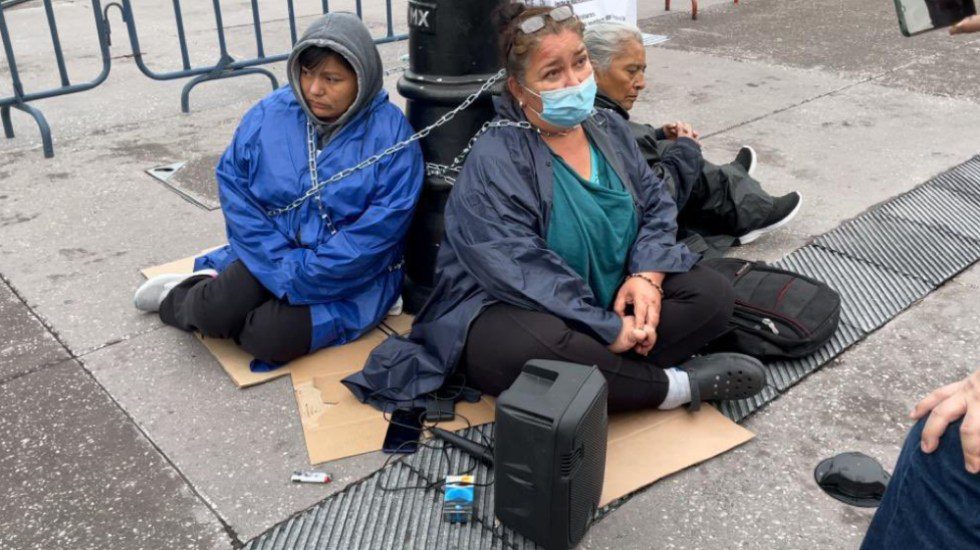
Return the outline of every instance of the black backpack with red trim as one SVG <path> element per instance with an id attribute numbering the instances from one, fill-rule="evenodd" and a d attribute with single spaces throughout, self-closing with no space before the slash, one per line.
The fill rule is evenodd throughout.
<path id="1" fill-rule="evenodd" d="M 710 346 L 715 351 L 735 351 L 761 358 L 773 359 L 798 358 L 812 354 L 832 337 L 838 326 L 841 308 L 840 295 L 824 283 L 803 275 L 770 266 L 764 263 L 732 258 L 705 259 L 701 264 L 720 272 L 731 280 L 735 290 L 736 302 L 730 330 Z"/>

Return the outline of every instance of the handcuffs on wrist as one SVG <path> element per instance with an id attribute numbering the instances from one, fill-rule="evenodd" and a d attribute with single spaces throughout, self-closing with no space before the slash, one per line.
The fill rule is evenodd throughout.
<path id="1" fill-rule="evenodd" d="M 650 284 L 657 290 L 662 298 L 664 294 L 663 288 L 646 275 L 641 273 L 633 273 L 628 276 L 627 279 L 636 278 L 640 278 L 646 281 Z"/>

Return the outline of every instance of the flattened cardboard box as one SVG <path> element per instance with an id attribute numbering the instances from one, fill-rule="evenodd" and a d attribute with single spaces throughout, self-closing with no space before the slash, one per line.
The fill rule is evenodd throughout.
<path id="1" fill-rule="evenodd" d="M 390 334 L 408 334 L 413 318 L 407 314 L 387 317 L 381 327 L 374 329 L 355 341 L 342 346 L 323 349 L 269 372 L 253 372 L 250 367 L 253 357 L 242 350 L 231 340 L 197 336 L 239 388 L 245 388 L 287 375 L 291 375 L 310 462 L 316 464 L 380 450 L 389 424 L 379 411 L 358 401 L 341 382 L 344 377 L 361 369 L 371 351 Z M 459 403 L 456 411 L 475 425 L 492 422 L 494 407 L 492 398 L 485 397 L 476 403 Z M 143 270 L 143 274 L 146 278 L 167 273 L 189 273 L 193 271 L 194 258 L 212 249 L 208 249 L 194 256 Z M 461 419 L 443 424 L 446 429 L 456 430 L 467 427 L 466 421 Z"/>
<path id="2" fill-rule="evenodd" d="M 356 341 L 339 347 L 324 349 L 268 373 L 253 373 L 249 367 L 252 357 L 238 348 L 232 341 L 208 338 L 200 338 L 239 388 L 243 388 L 290 374 L 300 414 L 310 462 L 314 464 L 380 450 L 388 423 L 379 411 L 358 401 L 340 382 L 347 375 L 360 369 L 371 351 L 391 333 L 408 334 L 412 319 L 407 314 L 386 318 L 381 329 L 375 329 Z M 712 407 L 704 406 L 695 414 L 679 408 L 670 411 L 648 410 L 612 415 L 609 421 L 607 459 L 601 505 L 608 504 L 666 476 L 719 455 L 752 439 L 754 434 L 731 421 Z M 456 411 L 476 425 L 494 421 L 494 401 L 486 396 L 476 403 L 459 403 Z M 147 278 L 163 273 L 187 273 L 192 271 L 194 256 L 142 271 Z M 452 430 L 466 428 L 465 421 L 457 420 L 440 426 Z"/>

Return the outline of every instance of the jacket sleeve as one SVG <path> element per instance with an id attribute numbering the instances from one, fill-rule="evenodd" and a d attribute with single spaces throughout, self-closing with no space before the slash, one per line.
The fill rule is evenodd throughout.
<path id="1" fill-rule="evenodd" d="M 421 150 L 416 142 L 406 149 L 379 162 L 377 188 L 369 205 L 358 219 L 343 227 L 315 248 L 295 248 L 289 251 L 280 266 L 281 287 L 290 303 L 300 305 L 332 300 L 349 294 L 349 289 L 371 281 L 402 260 L 404 237 L 410 225 L 424 176 L 424 166 Z M 397 140 L 406 138 L 412 132 L 408 131 Z"/>
<path id="2" fill-rule="evenodd" d="M 684 245 L 676 243 L 677 225 L 677 211 L 676 204 L 663 180 L 657 177 L 645 161 L 636 143 L 629 132 L 623 132 L 623 138 L 630 150 L 627 165 L 637 183 L 636 190 L 641 206 L 641 220 L 638 235 L 631 252 L 629 269 L 631 273 L 644 272 L 652 272 L 675 273 L 688 271 L 700 257 Z"/>
<path id="3" fill-rule="evenodd" d="M 269 290 L 279 297 L 283 296 L 283 289 L 278 286 L 278 263 L 294 246 L 293 242 L 281 232 L 267 215 L 265 209 L 255 198 L 249 188 L 256 167 L 253 159 L 254 141 L 261 125 L 261 105 L 256 107 L 246 115 L 236 131 L 235 136 L 217 164 L 216 172 L 219 194 L 229 244 L 237 257 L 242 260 L 252 274 Z"/>
<path id="4" fill-rule="evenodd" d="M 399 260 L 402 240 L 407 230 L 423 179 L 423 165 L 421 151 L 417 144 L 381 161 L 375 171 L 377 175 L 376 189 L 368 206 L 359 218 L 341 228 L 314 249 L 296 246 L 293 241 L 281 232 L 248 190 L 252 165 L 250 141 L 255 128 L 243 122 L 233 142 L 220 161 L 216 171 L 229 240 L 234 251 L 268 290 L 278 297 L 296 305 L 330 301 L 349 295 L 351 289 L 371 280 Z M 410 132 L 406 121 L 400 133 Z"/>
<path id="5" fill-rule="evenodd" d="M 597 305 L 595 296 L 585 281 L 566 264 L 562 258 L 548 248 L 538 229 L 541 216 L 537 206 L 537 199 L 530 195 L 529 175 L 522 174 L 509 159 L 505 161 L 488 155 L 470 156 L 458 181 L 446 209 L 446 242 L 456 253 L 463 266 L 493 299 L 529 309 L 548 312 L 589 331 L 607 344 L 616 340 L 623 324 L 617 315 Z"/>

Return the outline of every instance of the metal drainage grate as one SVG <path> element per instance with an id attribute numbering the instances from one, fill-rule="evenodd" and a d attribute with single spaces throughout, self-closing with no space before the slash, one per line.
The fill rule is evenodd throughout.
<path id="1" fill-rule="evenodd" d="M 852 258 L 863 260 L 924 281 L 937 286 L 974 262 L 980 253 L 980 241 L 972 240 L 947 230 L 912 222 L 907 219 L 884 215 L 878 212 L 870 212 L 846 223 L 815 240 L 815 245 L 842 253 Z"/>
<path id="2" fill-rule="evenodd" d="M 767 389 L 751 400 L 721 402 L 718 409 L 737 422 L 743 420 L 921 298 L 964 267 L 980 258 L 980 155 L 913 190 L 880 205 L 774 264 L 825 281 L 841 293 L 843 306 L 841 324 L 831 341 L 815 354 L 802 360 L 772 362 L 767 370 Z M 435 482 L 451 471 L 459 472 L 473 463 L 455 448 L 444 448 L 441 442 L 432 442 L 432 448 L 425 448 L 351 486 L 257 537 L 245 547 L 249 550 L 278 550 L 288 548 L 455 548 L 532 549 L 537 545 L 496 523 L 493 514 L 493 492 L 491 487 L 479 487 L 475 521 L 465 525 L 450 525 L 440 518 L 441 493 L 434 490 L 380 491 L 375 484 L 380 475 L 389 486 L 404 486 Z M 466 430 L 462 433 L 475 441 L 494 436 L 492 424 Z M 473 472 L 481 484 L 493 479 L 489 468 L 480 465 Z M 627 496 L 597 512 L 597 519 L 613 511 L 632 497 Z"/>
<path id="3" fill-rule="evenodd" d="M 933 179 L 935 185 L 948 189 L 953 190 L 976 199 L 980 199 L 980 154 L 970 160 L 940 175 Z"/>
<path id="4" fill-rule="evenodd" d="M 844 321 L 841 321 L 835 334 L 823 347 L 811 355 L 800 359 L 770 362 L 766 365 L 773 378 L 776 388 L 781 394 L 810 374 L 823 366 L 850 346 L 864 337 L 865 333 Z"/>
<path id="5" fill-rule="evenodd" d="M 880 211 L 883 215 L 892 216 L 921 223 L 930 227 L 944 229 L 966 238 L 980 240 L 980 196 L 973 197 L 934 183 L 920 187 L 881 206 Z"/>
<path id="6" fill-rule="evenodd" d="M 185 200 L 204 210 L 212 211 L 220 208 L 220 202 L 215 175 L 215 167 L 221 155 L 207 155 L 185 162 L 178 162 L 155 167 L 145 171 L 150 175 L 162 183 L 169 189 Z"/>
<path id="7" fill-rule="evenodd" d="M 930 292 L 933 286 L 919 279 L 906 276 L 883 267 L 850 257 L 840 253 L 813 246 L 806 246 L 777 261 L 774 265 L 810 276 L 825 282 L 841 294 L 842 302 L 842 320 L 850 325 L 858 328 L 865 332 L 872 332 L 900 312 Z"/>

